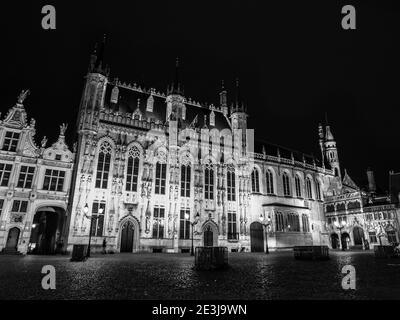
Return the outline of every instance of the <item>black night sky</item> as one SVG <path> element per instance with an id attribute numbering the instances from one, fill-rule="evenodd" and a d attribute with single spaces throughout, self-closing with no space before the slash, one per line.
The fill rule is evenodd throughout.
<path id="1" fill-rule="evenodd" d="M 400 171 L 400 164 L 397 155 L 400 72 L 400 5 L 384 1 L 229 1 L 50 1 L 20 1 L 2 5 L 2 84 L 1 111 L 3 115 L 14 104 L 21 89 L 30 88 L 32 93 L 24 103 L 29 115 L 37 120 L 37 144 L 45 134 L 51 143 L 58 137 L 58 124 L 69 122 L 69 141 L 72 146 L 72 131 L 90 55 L 96 42 L 101 40 L 103 33 L 107 33 L 106 61 L 111 65 L 111 77 L 164 91 L 173 76 L 175 57 L 180 56 L 186 96 L 201 101 L 217 104 L 221 80 L 225 80 L 226 86 L 233 99 L 234 79 L 240 77 L 242 95 L 250 113 L 249 128 L 254 128 L 256 136 L 270 142 L 319 156 L 317 128 L 319 122 L 324 122 L 326 112 L 338 145 L 342 169 L 346 168 L 352 178 L 362 186 L 366 181 L 366 168 L 372 166 L 382 189 L 388 188 L 388 170 Z M 46 31 L 41 28 L 41 7 L 47 4 L 53 4 L 57 11 L 57 31 Z M 347 4 L 355 5 L 357 12 L 357 30 L 342 30 L 341 25 L 341 8 Z"/>

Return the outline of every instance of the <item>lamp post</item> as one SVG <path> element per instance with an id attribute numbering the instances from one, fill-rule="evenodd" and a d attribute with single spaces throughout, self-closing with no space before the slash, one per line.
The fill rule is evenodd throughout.
<path id="1" fill-rule="evenodd" d="M 199 215 L 198 211 L 193 222 L 190 222 L 191 228 L 191 256 L 194 256 L 194 227 L 198 222 L 200 217 L 200 213 Z M 190 216 L 187 212 L 185 215 L 185 219 L 188 220 L 190 219 Z"/>
<path id="2" fill-rule="evenodd" d="M 268 239 L 268 228 L 271 224 L 271 218 L 268 216 L 267 220 L 265 220 L 265 216 L 262 214 L 261 213 L 259 219 L 265 230 L 264 233 L 265 233 L 266 243 L 266 248 L 265 253 L 268 254 L 269 254 Z"/>
<path id="3" fill-rule="evenodd" d="M 93 215 L 88 215 L 89 211 L 89 208 L 87 202 L 86 204 L 83 209 L 83 210 L 85 217 L 89 219 L 90 221 L 89 238 L 87 251 L 86 256 L 86 258 L 89 258 L 90 256 L 91 241 L 92 231 L 92 225 Z M 98 214 L 102 214 L 104 210 L 104 208 L 100 207 L 98 211 Z M 99 215 L 98 215 L 93 219 L 96 219 L 96 221 L 99 217 Z"/>
<path id="4" fill-rule="evenodd" d="M 341 231 L 346 225 L 346 221 L 342 220 L 340 224 L 339 222 L 335 220 L 334 224 L 337 229 L 339 230 L 339 235 L 340 233 L 339 238 L 340 236 L 339 242 L 341 246 L 341 250 L 344 251 L 345 251 L 345 249 L 342 242 L 342 235 Z"/>

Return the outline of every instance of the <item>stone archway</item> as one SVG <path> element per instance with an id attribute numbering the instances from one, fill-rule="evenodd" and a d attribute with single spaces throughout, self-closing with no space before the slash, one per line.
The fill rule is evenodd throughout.
<path id="1" fill-rule="evenodd" d="M 355 226 L 353 229 L 353 237 L 354 245 L 357 246 L 363 245 L 364 241 L 364 233 L 363 229 L 359 226 Z"/>
<path id="2" fill-rule="evenodd" d="M 250 236 L 251 248 L 251 252 L 264 252 L 264 232 L 262 224 L 259 222 L 252 222 L 250 226 Z"/>
<path id="3" fill-rule="evenodd" d="M 331 243 L 332 249 L 339 249 L 340 245 L 339 244 L 339 237 L 336 233 L 332 233 L 331 236 Z"/>
<path id="4" fill-rule="evenodd" d="M 350 237 L 348 233 L 347 232 L 343 232 L 341 235 L 341 243 L 343 250 L 345 250 L 349 249 L 350 245 Z"/>
<path id="5" fill-rule="evenodd" d="M 12 227 L 14 228 L 9 229 L 5 250 L 7 252 L 16 252 L 18 247 L 18 243 L 20 235 L 20 229 L 16 227 Z"/>
<path id="6" fill-rule="evenodd" d="M 120 223 L 119 232 L 119 241 L 118 245 L 120 253 L 131 253 L 139 251 L 139 247 L 140 231 L 139 223 L 136 218 L 129 216 L 129 217 L 122 219 Z"/>
<path id="7" fill-rule="evenodd" d="M 212 221 L 208 221 L 203 224 L 202 228 L 203 234 L 203 246 L 218 246 L 218 234 L 219 234 L 217 225 Z"/>
<path id="8" fill-rule="evenodd" d="M 63 245 L 62 234 L 65 221 L 65 209 L 55 206 L 42 206 L 37 209 L 33 219 L 31 233 L 28 248 L 28 253 L 33 254 L 46 255 L 50 255 L 58 253 L 61 253 Z"/>

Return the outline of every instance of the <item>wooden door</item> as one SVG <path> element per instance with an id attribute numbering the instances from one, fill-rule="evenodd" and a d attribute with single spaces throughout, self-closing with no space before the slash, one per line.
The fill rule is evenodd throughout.
<path id="1" fill-rule="evenodd" d="M 15 228 L 10 229 L 8 235 L 6 247 L 6 249 L 17 249 L 18 241 L 20 233 L 20 231 L 18 228 L 14 227 Z"/>
<path id="2" fill-rule="evenodd" d="M 134 231 L 134 226 L 132 222 L 131 221 L 127 221 L 122 228 L 121 241 L 121 248 L 120 252 L 133 252 Z"/>
<path id="3" fill-rule="evenodd" d="M 209 247 L 209 246 L 213 246 L 213 233 L 210 226 L 208 226 L 206 230 L 204 232 L 204 246 Z"/>
<path id="4" fill-rule="evenodd" d="M 251 249 L 251 252 L 264 252 L 264 233 L 262 224 L 257 222 L 255 222 L 250 225 Z"/>

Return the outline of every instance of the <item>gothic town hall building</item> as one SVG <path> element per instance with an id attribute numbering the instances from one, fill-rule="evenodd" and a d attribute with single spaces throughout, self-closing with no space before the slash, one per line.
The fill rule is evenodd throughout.
<path id="1" fill-rule="evenodd" d="M 247 113 L 237 88 L 236 97 L 230 102 L 226 91 L 222 88 L 218 105 L 206 105 L 185 97 L 178 75 L 165 93 L 111 79 L 101 54 L 94 52 L 91 57 L 76 124 L 78 139 L 71 152 L 66 144 L 64 136 L 67 125 L 61 125 L 59 139 L 48 147 L 46 137 L 38 147 L 35 142 L 35 119 L 28 122 L 24 102 L 28 92 L 23 90 L 17 101 L 0 123 L 0 250 L 12 252 L 50 254 L 59 251 L 71 251 L 74 244 L 87 244 L 91 233 L 92 250 L 101 250 L 104 242 L 110 252 L 188 252 L 193 236 L 194 246 L 226 246 L 231 251 L 264 251 L 267 245 L 272 250 L 290 248 L 296 245 L 322 244 L 332 247 L 332 226 L 327 223 L 325 199 L 332 200 L 347 192 L 354 192 L 354 185 L 346 186 L 350 178 L 343 179 L 335 139 L 329 126 L 319 126 L 319 140 L 321 155 L 317 158 L 272 145 L 259 143 L 247 126 Z M 395 221 L 391 226 L 398 230 Z"/>

